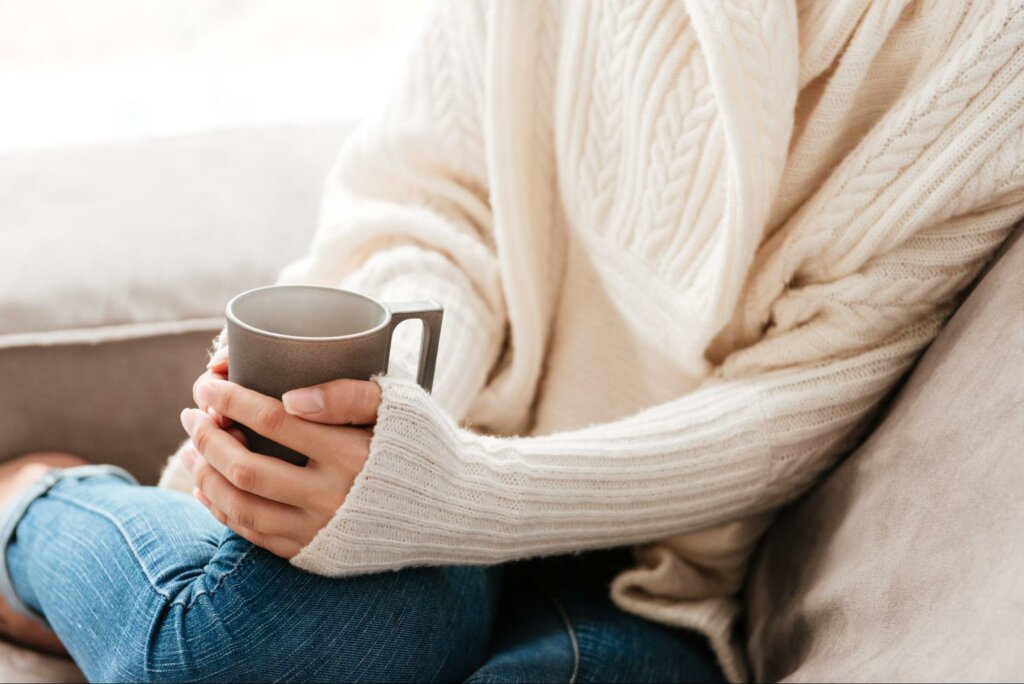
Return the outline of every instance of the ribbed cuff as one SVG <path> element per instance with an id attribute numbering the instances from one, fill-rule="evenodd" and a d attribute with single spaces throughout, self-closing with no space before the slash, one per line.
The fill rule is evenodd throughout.
<path id="1" fill-rule="evenodd" d="M 37 622 L 45 628 L 49 628 L 44 617 L 24 604 L 16 594 L 10 577 L 7 559 L 7 550 L 16 533 L 16 528 L 33 502 L 44 495 L 58 483 L 66 479 L 74 479 L 79 480 L 93 477 L 112 476 L 120 478 L 131 484 L 138 484 L 137 480 L 129 473 L 123 469 L 113 465 L 87 465 L 69 468 L 51 470 L 8 503 L 0 517 L 0 586 L 0 590 L 6 603 L 16 611 Z"/>
<path id="2" fill-rule="evenodd" d="M 445 508 L 452 498 L 450 478 L 435 475 L 410 486 L 408 475 L 432 467 L 426 463 L 416 463 L 426 457 L 438 463 L 452 463 L 456 431 L 455 423 L 435 405 L 425 392 L 412 382 L 385 377 L 375 377 L 382 388 L 382 399 L 367 462 L 335 517 L 291 562 L 297 567 L 320 575 L 335 576 L 371 573 L 418 564 L 456 564 L 462 545 L 451 541 L 447 532 L 435 524 L 439 506 Z M 461 558 L 461 563 L 472 563 L 477 557 L 469 553 Z"/>
<path id="3" fill-rule="evenodd" d="M 368 460 L 334 519 L 292 561 L 296 566 L 318 574 L 334 576 L 374 572 L 413 565 L 489 564 L 520 558 L 637 543 L 711 525 L 736 516 L 755 506 L 764 494 L 769 467 L 758 400 L 731 403 L 725 410 L 710 397 L 705 411 L 693 411 L 686 426 L 668 423 L 656 414 L 643 424 L 616 425 L 546 437 L 514 439 L 481 436 L 458 428 L 417 385 L 386 378 L 377 378 L 384 392 Z M 728 435 L 716 418 L 729 414 Z"/>

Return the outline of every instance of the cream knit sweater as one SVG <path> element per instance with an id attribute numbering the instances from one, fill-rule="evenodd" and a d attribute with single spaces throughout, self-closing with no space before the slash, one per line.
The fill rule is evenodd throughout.
<path id="1" fill-rule="evenodd" d="M 732 646 L 737 591 L 753 547 L 777 508 L 800 493 L 845 452 L 869 413 L 935 335 L 967 285 L 1024 212 L 1024 9 L 1003 0 L 741 0 L 508 1 L 490 4 L 462 1 L 437 6 L 395 99 L 348 143 L 328 181 L 320 228 L 309 256 L 287 270 L 281 281 L 345 286 L 391 300 L 435 298 L 447 308 L 434 396 L 403 380 L 382 378 L 383 401 L 368 464 L 336 517 L 292 562 L 310 571 L 335 577 L 426 564 L 479 564 L 626 544 L 636 545 L 637 566 L 618 577 L 610 591 L 625 611 L 708 633 L 730 680 L 746 677 L 740 650 Z"/>

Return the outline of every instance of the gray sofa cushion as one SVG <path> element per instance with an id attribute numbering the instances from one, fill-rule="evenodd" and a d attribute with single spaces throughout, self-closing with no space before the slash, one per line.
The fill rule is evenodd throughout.
<path id="1" fill-rule="evenodd" d="M 334 125 L 242 130 L 112 144 L 104 147 L 12 154 L 0 157 L 0 461 L 27 450 L 54 449 L 74 451 L 96 461 L 121 464 L 147 482 L 154 482 L 162 462 L 184 436 L 176 416 L 190 401 L 190 385 L 205 363 L 205 352 L 222 324 L 223 305 L 236 292 L 272 282 L 281 267 L 307 249 L 315 223 L 323 180 L 349 126 Z"/>
<path id="2" fill-rule="evenodd" d="M 80 342 L 0 348 L 0 460 L 31 450 L 70 450 L 98 463 L 112 463 L 130 470 L 144 483 L 155 483 L 166 458 L 185 437 L 178 418 L 182 409 L 191 404 L 191 384 L 201 371 L 215 330 L 178 333 L 148 333 L 100 343 Z"/>
<path id="3" fill-rule="evenodd" d="M 748 644 L 752 669 L 759 681 L 1018 681 L 1024 674 L 1024 498 L 1020 494 L 1024 475 L 1024 243 L 1019 231 L 1005 253 L 968 298 L 921 361 L 871 437 L 804 499 L 780 515 L 762 546 L 747 583 Z"/>
<path id="4" fill-rule="evenodd" d="M 0 158 L 0 335 L 99 327 L 126 324 L 219 318 L 223 303 L 241 287 L 265 284 L 284 263 L 306 250 L 315 221 L 324 178 L 348 127 L 332 125 L 226 131 L 182 137 L 125 142 L 96 147 L 13 153 Z"/>

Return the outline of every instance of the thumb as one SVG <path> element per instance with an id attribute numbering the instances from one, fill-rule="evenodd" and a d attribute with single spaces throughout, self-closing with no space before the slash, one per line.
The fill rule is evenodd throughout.
<path id="1" fill-rule="evenodd" d="M 381 389 L 375 382 L 346 379 L 340 379 L 316 386 L 289 391 L 283 395 L 282 400 L 286 412 L 309 421 L 334 425 L 368 425 L 376 422 L 378 409 L 381 399 Z"/>

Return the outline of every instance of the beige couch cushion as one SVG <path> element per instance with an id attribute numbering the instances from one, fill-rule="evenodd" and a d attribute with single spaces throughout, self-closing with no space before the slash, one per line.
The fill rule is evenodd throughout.
<path id="1" fill-rule="evenodd" d="M 244 130 L 114 144 L 106 147 L 10 154 L 0 159 L 0 460 L 30 449 L 73 450 L 91 459 L 125 466 L 146 481 L 154 481 L 161 462 L 183 436 L 176 416 L 190 401 L 190 384 L 203 367 L 205 351 L 220 328 L 224 303 L 238 291 L 272 282 L 280 268 L 307 248 L 315 222 L 323 180 L 348 128 L 347 124 Z"/>
<path id="2" fill-rule="evenodd" d="M 110 326 L 117 324 L 197 320 L 220 316 L 222 304 L 242 286 L 265 284 L 285 262 L 306 249 L 314 225 L 324 177 L 342 141 L 346 125 L 241 130 L 113 144 L 102 147 L 6 154 L 0 157 L 0 335 Z"/>
<path id="3" fill-rule="evenodd" d="M 974 291 L 924 357 L 871 438 L 801 502 L 781 514 L 764 543 L 748 582 L 748 645 L 753 670 L 759 681 L 1019 681 L 1024 674 L 1024 498 L 1020 494 L 1024 475 L 1024 240 L 1017 239 Z"/>

